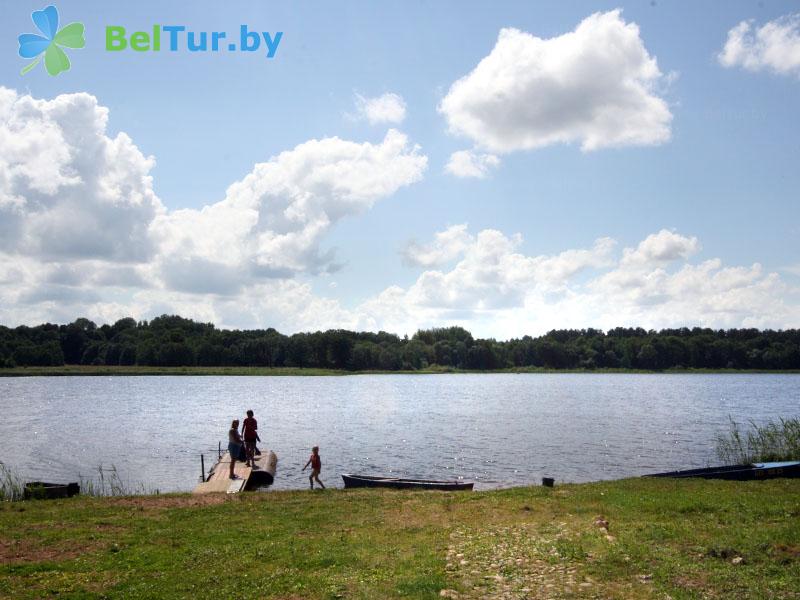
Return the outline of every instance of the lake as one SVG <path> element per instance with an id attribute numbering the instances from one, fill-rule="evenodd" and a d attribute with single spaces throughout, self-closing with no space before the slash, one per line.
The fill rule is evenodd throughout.
<path id="1" fill-rule="evenodd" d="M 630 477 L 659 471 L 715 465 L 715 435 L 728 432 L 730 418 L 744 424 L 800 415 L 800 375 L 726 374 L 451 374 L 443 375 L 366 375 L 331 377 L 265 377 L 157 376 L 0 378 L 0 460 L 26 480 L 73 481 L 80 477 L 98 479 L 99 469 L 114 467 L 128 490 L 190 491 L 199 482 L 201 453 L 205 455 L 207 468 L 215 461 L 220 440 L 225 447 L 230 422 L 252 408 L 259 423 L 262 447 L 274 449 L 279 458 L 275 489 L 306 488 L 308 472 L 300 473 L 313 445 L 319 445 L 323 463 L 322 480 L 331 487 L 342 487 L 340 473 L 393 474 L 426 478 L 475 480 L 477 489 L 539 483 L 544 475 L 561 483 Z"/>

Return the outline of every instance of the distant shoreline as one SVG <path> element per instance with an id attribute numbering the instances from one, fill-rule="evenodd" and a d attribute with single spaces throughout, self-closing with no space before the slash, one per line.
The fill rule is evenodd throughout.
<path id="1" fill-rule="evenodd" d="M 659 371 L 630 369 L 560 369 L 538 368 L 514 368 L 491 370 L 469 370 L 441 368 L 401 371 L 383 371 L 377 370 L 357 371 L 311 368 L 281 367 L 206 367 L 97 366 L 83 365 L 66 365 L 58 367 L 17 367 L 0 369 L 0 377 L 67 376 L 338 376 L 361 375 L 428 375 L 451 374 L 800 374 L 800 370 L 748 370 L 726 369 L 671 369 Z"/>

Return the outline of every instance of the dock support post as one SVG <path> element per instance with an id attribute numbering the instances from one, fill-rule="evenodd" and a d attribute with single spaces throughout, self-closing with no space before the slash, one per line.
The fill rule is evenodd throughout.
<path id="1" fill-rule="evenodd" d="M 202 455 L 201 453 L 201 482 L 205 482 L 206 481 L 205 476 L 204 457 L 203 453 Z"/>
<path id="2" fill-rule="evenodd" d="M 222 454 L 221 449 L 221 441 L 218 441 L 218 460 L 221 459 Z"/>

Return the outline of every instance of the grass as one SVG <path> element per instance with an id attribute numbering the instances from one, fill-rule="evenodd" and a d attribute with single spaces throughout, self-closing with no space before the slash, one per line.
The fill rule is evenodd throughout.
<path id="1" fill-rule="evenodd" d="M 83 497 L 53 501 L 0 502 L 0 596 L 19 598 L 43 597 L 176 598 L 438 598 L 442 590 L 453 597 L 489 598 L 493 597 L 704 598 L 797 598 L 800 585 L 800 479 L 751 482 L 649 479 L 631 479 L 622 481 L 464 493 L 357 490 L 299 491 L 200 496 L 178 495 L 103 498 Z"/>
<path id="2" fill-rule="evenodd" d="M 799 370 L 768 371 L 760 370 L 710 369 L 670 369 L 666 371 L 652 371 L 616 368 L 587 370 L 583 369 L 552 369 L 541 367 L 526 367 L 481 371 L 459 369 L 434 365 L 425 369 L 410 371 L 354 371 L 330 369 L 287 367 L 164 367 L 130 366 L 76 365 L 66 365 L 53 367 L 26 367 L 0 368 L 0 377 L 51 376 L 151 376 L 155 375 L 220 376 L 224 375 L 237 376 L 334 376 L 376 374 L 441 374 L 464 373 L 589 373 L 684 374 L 688 373 L 701 374 L 737 374 L 741 373 L 782 374 L 799 374 Z"/>
<path id="3" fill-rule="evenodd" d="M 717 437 L 717 456 L 727 464 L 744 464 L 758 462 L 783 461 L 800 460 L 800 419 L 796 418 L 785 419 L 781 418 L 778 422 L 772 421 L 760 426 L 751 421 L 748 431 L 740 431 L 739 425 L 731 419 L 730 429 L 727 435 L 721 435 Z"/>

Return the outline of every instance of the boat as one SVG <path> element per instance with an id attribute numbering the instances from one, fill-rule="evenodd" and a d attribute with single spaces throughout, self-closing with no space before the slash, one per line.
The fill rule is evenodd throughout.
<path id="1" fill-rule="evenodd" d="M 420 489 L 450 491 L 472 490 L 475 482 L 430 480 L 373 476 L 350 474 L 342 474 L 345 488 L 353 488 L 376 487 L 399 489 Z"/>
<path id="2" fill-rule="evenodd" d="M 80 486 L 77 482 L 65 484 L 51 483 L 36 481 L 25 483 L 24 490 L 24 499 L 50 499 L 71 497 L 80 493 Z"/>
<path id="3" fill-rule="evenodd" d="M 750 480 L 760 480 L 776 478 L 795 478 L 800 477 L 800 461 L 785 461 L 783 462 L 767 462 L 724 466 L 666 472 L 648 475 L 650 477 L 689 478 L 719 479 L 745 481 Z"/>

